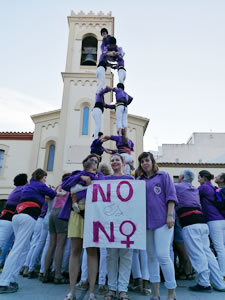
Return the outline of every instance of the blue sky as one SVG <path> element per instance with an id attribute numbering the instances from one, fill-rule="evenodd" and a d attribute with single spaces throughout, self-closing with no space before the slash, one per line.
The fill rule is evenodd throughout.
<path id="1" fill-rule="evenodd" d="M 60 75 L 65 69 L 68 34 L 67 16 L 70 15 L 71 10 L 88 12 L 92 9 L 95 13 L 101 10 L 106 13 L 111 11 L 115 19 L 115 35 L 119 45 L 123 47 L 126 54 L 124 58 L 127 71 L 127 78 L 125 84 L 127 92 L 135 98 L 128 110 L 131 113 L 151 119 L 145 137 L 145 150 L 154 150 L 163 143 L 185 143 L 193 132 L 203 132 L 207 131 L 224 132 L 225 90 L 225 1 L 219 0 L 210 1 L 206 0 L 174 0 L 102 1 L 41 0 L 37 1 L 31 0 L 0 1 L 0 108 L 0 131 L 33 131 L 33 125 L 29 115 L 60 108 L 62 97 L 63 83 Z"/>

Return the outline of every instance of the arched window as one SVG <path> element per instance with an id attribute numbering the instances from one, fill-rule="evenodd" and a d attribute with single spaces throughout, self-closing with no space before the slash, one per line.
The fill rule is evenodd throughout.
<path id="1" fill-rule="evenodd" d="M 50 144 L 49 147 L 48 156 L 47 167 L 47 171 L 53 171 L 54 162 L 55 152 L 55 144 Z"/>
<path id="2" fill-rule="evenodd" d="M 5 152 L 4 150 L 0 150 L 0 173 L 1 173 L 3 166 L 3 164 Z"/>
<path id="3" fill-rule="evenodd" d="M 83 109 L 83 115 L 82 130 L 82 135 L 88 135 L 88 131 L 89 119 L 89 107 L 87 106 L 86 105 Z"/>
<path id="4" fill-rule="evenodd" d="M 91 36 L 88 36 L 83 39 L 82 44 L 81 65 L 94 66 L 96 66 L 97 58 L 97 40 L 95 37 Z"/>

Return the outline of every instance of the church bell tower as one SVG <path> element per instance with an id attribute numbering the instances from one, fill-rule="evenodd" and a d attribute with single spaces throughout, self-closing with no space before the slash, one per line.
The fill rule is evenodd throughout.
<path id="1" fill-rule="evenodd" d="M 94 132 L 94 122 L 91 115 L 92 109 L 94 105 L 97 86 L 96 70 L 101 52 L 100 48 L 102 39 L 100 31 L 103 27 L 107 28 L 110 35 L 114 35 L 114 19 L 109 11 L 108 15 L 101 12 L 95 14 L 90 11 L 87 15 L 82 11 L 76 14 L 72 11 L 70 16 L 68 17 L 69 31 L 68 47 L 65 72 L 62 73 L 64 85 L 62 102 L 62 106 L 60 114 L 60 124 L 58 141 L 58 145 L 56 149 L 56 168 L 59 172 L 58 179 L 60 180 L 62 173 L 81 168 L 81 162 L 90 152 L 90 146 L 93 140 L 92 136 Z M 102 129 L 106 134 L 110 134 L 110 111 L 105 109 L 102 122 Z M 113 86 L 113 75 L 108 67 L 106 74 L 105 85 Z M 108 103 L 112 102 L 112 95 L 110 93 L 105 95 L 105 102 Z"/>

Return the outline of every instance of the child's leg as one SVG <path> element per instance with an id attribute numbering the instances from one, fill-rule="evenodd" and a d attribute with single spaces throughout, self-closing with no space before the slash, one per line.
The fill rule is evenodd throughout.
<path id="1" fill-rule="evenodd" d="M 106 70 L 103 66 L 99 66 L 97 69 L 96 75 L 98 80 L 98 87 L 96 93 L 99 93 L 102 88 L 104 87 L 105 79 L 105 74 Z"/>
<path id="2" fill-rule="evenodd" d="M 97 139 L 98 138 L 98 134 L 101 130 L 102 114 L 102 110 L 100 108 L 96 107 L 94 109 L 93 107 L 92 115 L 95 122 L 95 128 L 94 135 L 94 139 Z"/>

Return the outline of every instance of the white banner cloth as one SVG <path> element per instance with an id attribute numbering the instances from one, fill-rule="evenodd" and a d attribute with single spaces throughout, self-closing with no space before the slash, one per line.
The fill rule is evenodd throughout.
<path id="1" fill-rule="evenodd" d="M 85 211 L 84 240 L 83 247 L 117 248 L 146 249 L 146 190 L 145 181 L 120 179 L 122 180 L 110 180 L 94 181 L 88 188 L 86 200 Z"/>

